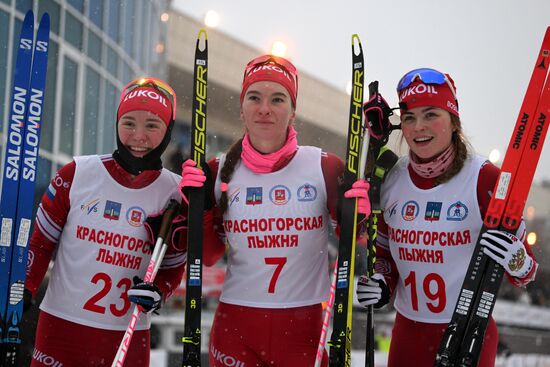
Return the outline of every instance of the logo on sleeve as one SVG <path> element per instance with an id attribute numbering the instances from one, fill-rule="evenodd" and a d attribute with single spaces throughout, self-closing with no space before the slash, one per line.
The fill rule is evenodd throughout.
<path id="1" fill-rule="evenodd" d="M 121 203 L 116 202 L 108 200 L 107 200 L 105 205 L 104 214 L 104 218 L 106 218 L 110 220 L 119 220 L 121 208 Z"/>
<path id="2" fill-rule="evenodd" d="M 419 212 L 419 205 L 416 201 L 412 200 L 406 202 L 403 206 L 402 211 L 402 215 L 403 219 L 407 221 L 411 221 L 415 219 L 418 216 Z"/>
<path id="3" fill-rule="evenodd" d="M 427 221 L 439 221 L 441 212 L 442 204 L 442 202 L 428 202 L 426 206 L 426 210 L 424 219 Z"/>
<path id="4" fill-rule="evenodd" d="M 246 201 L 246 205 L 257 205 L 262 204 L 262 187 L 249 187 L 247 188 Z"/>
<path id="5" fill-rule="evenodd" d="M 317 195 L 317 189 L 312 185 L 308 183 L 305 183 L 305 184 L 299 187 L 297 191 L 297 200 L 300 201 L 313 201 L 316 199 Z"/>
<path id="6" fill-rule="evenodd" d="M 468 213 L 468 209 L 465 204 L 459 201 L 455 202 L 455 203 L 451 204 L 447 210 L 447 217 L 446 219 L 450 221 L 461 221 L 465 219 L 467 217 Z"/>
<path id="7" fill-rule="evenodd" d="M 270 191 L 269 196 L 271 201 L 276 205 L 284 205 L 289 201 L 291 197 L 291 193 L 290 191 L 286 186 L 282 185 L 275 185 Z"/>
<path id="8" fill-rule="evenodd" d="M 56 195 L 56 190 L 54 186 L 50 183 L 48 187 L 46 192 L 47 196 L 50 200 L 54 200 L 54 199 Z"/>

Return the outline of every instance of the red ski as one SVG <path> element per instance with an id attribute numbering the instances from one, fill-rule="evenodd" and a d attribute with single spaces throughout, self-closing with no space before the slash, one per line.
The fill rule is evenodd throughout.
<path id="1" fill-rule="evenodd" d="M 492 312 L 504 271 L 502 267 L 485 255 L 479 241 L 481 234 L 490 229 L 497 229 L 515 233 L 520 225 L 523 211 L 548 128 L 547 116 L 550 111 L 550 83 L 547 78 L 550 59 L 550 26 L 546 32 L 528 88 L 517 120 L 485 218 L 483 226 L 465 277 L 453 316 L 443 337 L 436 357 L 435 366 L 477 366 L 485 332 Z"/>

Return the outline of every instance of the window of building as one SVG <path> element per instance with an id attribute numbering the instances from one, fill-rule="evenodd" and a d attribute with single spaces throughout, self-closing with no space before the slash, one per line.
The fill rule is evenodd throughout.
<path id="1" fill-rule="evenodd" d="M 106 81 L 104 106 L 104 115 L 102 121 L 103 123 L 100 128 L 98 135 L 102 136 L 102 146 L 100 150 L 103 153 L 113 152 L 116 140 L 115 128 L 116 116 L 116 110 L 119 98 L 119 93 L 116 87 L 111 83 Z"/>
<path id="2" fill-rule="evenodd" d="M 19 41 L 19 37 L 22 27 L 22 21 L 16 18 L 15 19 L 15 29 L 13 35 L 13 40 L 12 38 L 13 44 L 11 45 L 17 45 Z M 10 89 L 12 86 L 13 78 L 13 74 L 11 69 L 9 72 L 8 84 Z M 12 52 L 12 61 L 11 59 L 12 65 L 12 69 L 16 62 L 17 52 Z M 16 46 L 12 46 L 12 48 L 14 47 Z"/>
<path id="3" fill-rule="evenodd" d="M 146 62 L 149 58 L 149 54 L 152 52 L 152 48 L 150 47 L 152 39 L 150 31 L 151 21 L 151 4 L 147 2 L 144 4 L 142 21 L 140 29 L 141 33 L 138 44 L 140 45 L 140 64 L 142 67 L 145 66 Z"/>
<path id="4" fill-rule="evenodd" d="M 88 67 L 86 71 L 85 102 L 84 120 L 83 131 L 81 135 L 82 143 L 82 154 L 88 155 L 97 153 L 98 120 L 99 106 L 100 78 L 98 73 Z"/>
<path id="5" fill-rule="evenodd" d="M 51 0 L 40 0 L 38 3 L 39 15 L 42 16 L 46 11 L 50 17 L 50 31 L 56 34 L 59 34 L 60 30 L 60 22 L 59 24 L 60 16 L 60 7 L 55 1 Z"/>
<path id="6" fill-rule="evenodd" d="M 77 63 L 65 56 L 63 71 L 62 93 L 61 120 L 59 132 L 60 136 L 59 143 L 59 150 L 70 156 L 74 155 L 74 134 L 76 119 L 76 106 L 77 84 L 78 67 Z"/>
<path id="7" fill-rule="evenodd" d="M 119 74 L 118 73 L 118 64 L 119 58 L 116 52 L 109 45 L 107 48 L 107 63 L 106 67 L 109 72 L 110 73 L 116 78 L 118 78 Z"/>
<path id="8" fill-rule="evenodd" d="M 102 0 L 92 0 L 94 1 L 89 1 L 89 17 L 92 23 L 96 24 L 101 30 L 103 27 L 103 15 L 104 1 Z"/>
<path id="9" fill-rule="evenodd" d="M 0 88 L 0 132 L 2 132 L 3 125 L 5 106 L 4 102 L 6 95 L 6 91 L 11 89 L 11 83 L 7 83 L 7 69 L 8 53 L 9 15 L 1 10 L 0 12 L 0 45 L 5 45 L 2 47 L 0 46 L 0 86 L 4 86 Z"/>
<path id="10" fill-rule="evenodd" d="M 65 12 L 66 16 L 65 21 L 65 30 L 64 32 L 66 41 L 75 47 L 79 50 L 82 50 L 82 41 L 83 25 L 81 21 L 68 12 Z"/>
<path id="11" fill-rule="evenodd" d="M 101 64 L 101 60 L 102 42 L 99 36 L 94 32 L 90 29 L 88 31 L 88 39 L 87 56 L 96 62 L 96 63 Z"/>
<path id="12" fill-rule="evenodd" d="M 107 0 L 109 4 L 108 7 L 108 16 L 107 33 L 113 41 L 118 42 L 119 38 L 119 25 L 120 9 L 120 5 L 118 0 Z"/>
<path id="13" fill-rule="evenodd" d="M 124 28 L 123 47 L 127 54 L 133 57 L 135 56 L 134 51 L 134 39 L 136 23 L 136 9 L 134 1 L 125 1 L 123 6 L 124 12 Z"/>
<path id="14" fill-rule="evenodd" d="M 134 74 L 132 69 L 128 63 L 124 62 L 122 64 L 122 81 L 125 83 L 127 83 L 133 79 Z"/>
<path id="15" fill-rule="evenodd" d="M 24 13 L 25 13 L 30 9 L 32 9 L 32 0 L 16 0 L 15 3 L 16 9 Z"/>
<path id="16" fill-rule="evenodd" d="M 84 9 L 84 0 L 66 0 L 68 4 L 72 5 L 75 9 L 82 13 L 83 13 Z"/>

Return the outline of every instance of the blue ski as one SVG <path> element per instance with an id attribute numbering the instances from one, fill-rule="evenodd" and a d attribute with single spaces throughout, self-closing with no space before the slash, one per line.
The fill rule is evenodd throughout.
<path id="1" fill-rule="evenodd" d="M 41 121 L 43 106 L 48 56 L 50 21 L 49 16 L 46 12 L 41 18 L 34 45 L 34 19 L 32 11 L 28 11 L 24 21 L 15 72 L 7 150 L 5 163 L 1 205 L 2 213 L 2 235 L 0 243 L 2 250 L 6 249 L 6 262 L 9 266 L 9 284 L 3 281 L 0 296 L 2 300 L 0 311 L 3 315 L 3 347 L 4 351 L 2 366 L 16 366 L 18 346 L 21 342 L 19 326 L 23 311 L 23 299 L 28 251 L 28 243 L 30 235 L 39 147 Z M 20 69 L 19 57 L 24 51 L 24 64 Z M 7 255 L 10 251 L 11 259 Z M 32 69 L 30 64 L 32 59 Z"/>
<path id="2" fill-rule="evenodd" d="M 14 78 L 8 127 L 0 208 L 1 223 L 0 250 L 0 305 L 0 326 L 1 330 L 0 337 L 0 342 L 3 343 L 5 332 L 6 311 L 8 300 L 9 276 L 11 267 L 12 243 L 17 206 L 17 195 L 19 184 L 20 160 L 20 154 L 23 147 L 24 125 L 27 109 L 27 98 L 31 72 L 34 35 L 34 16 L 30 10 L 26 15 L 22 26 L 14 71 Z"/>

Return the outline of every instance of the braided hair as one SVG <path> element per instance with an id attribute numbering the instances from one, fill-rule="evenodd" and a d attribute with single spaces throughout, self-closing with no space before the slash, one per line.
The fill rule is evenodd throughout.
<path id="1" fill-rule="evenodd" d="M 221 182 L 229 184 L 237 164 L 241 158 L 243 138 L 241 138 L 232 145 L 226 154 L 224 164 L 220 171 L 220 176 Z M 228 207 L 228 196 L 226 191 L 222 191 L 220 200 L 219 205 L 222 215 L 225 213 Z"/>

